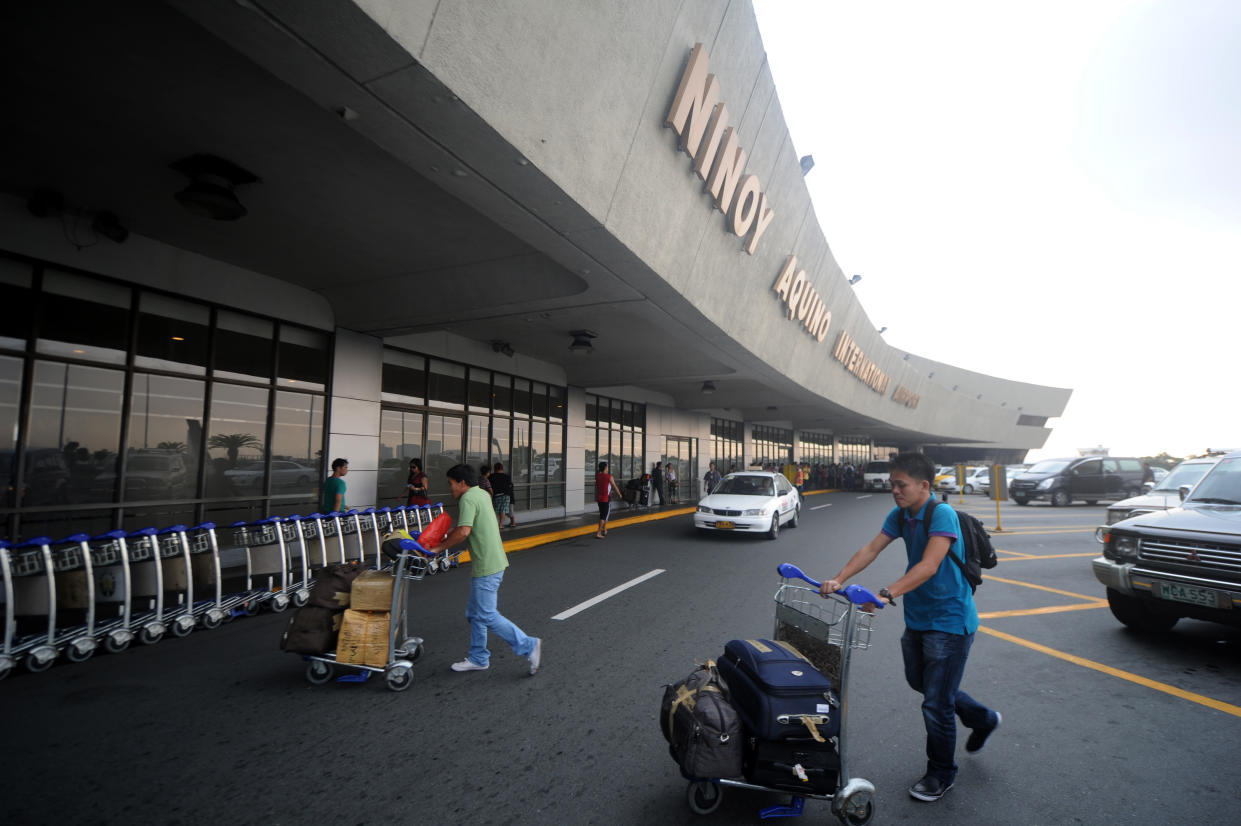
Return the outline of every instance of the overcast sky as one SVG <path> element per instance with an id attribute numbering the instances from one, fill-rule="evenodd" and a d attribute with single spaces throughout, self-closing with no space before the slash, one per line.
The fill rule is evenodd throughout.
<path id="1" fill-rule="evenodd" d="M 1076 454 L 1076 448 L 1103 445 L 1115 455 L 1189 454 L 1211 447 L 1241 447 L 1241 316 L 1241 3 L 1236 0 L 1085 0 L 1033 3 L 798 0 L 753 0 L 782 106 L 798 155 L 813 154 L 816 165 L 806 178 L 825 237 L 845 273 L 863 275 L 855 289 L 869 317 L 894 347 L 995 376 L 1074 389 L 1072 399 L 1037 458 Z"/>

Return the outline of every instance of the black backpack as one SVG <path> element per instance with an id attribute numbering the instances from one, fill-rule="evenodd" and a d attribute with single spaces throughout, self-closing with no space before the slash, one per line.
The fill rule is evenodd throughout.
<path id="1" fill-rule="evenodd" d="M 982 580 L 981 568 L 991 569 L 997 566 L 998 560 L 989 535 L 980 521 L 968 513 L 956 511 L 961 528 L 961 546 L 964 551 L 964 562 L 949 549 L 948 556 L 963 572 L 974 593 Z M 927 506 L 922 525 L 927 532 L 929 542 L 929 530 L 932 514 L 939 501 L 932 498 Z"/>

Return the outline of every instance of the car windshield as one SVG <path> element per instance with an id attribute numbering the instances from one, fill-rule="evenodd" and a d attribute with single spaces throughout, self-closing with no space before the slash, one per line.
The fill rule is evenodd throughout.
<path id="1" fill-rule="evenodd" d="M 713 494 L 768 496 L 774 495 L 774 489 L 772 479 L 758 476 L 731 476 L 724 479 L 714 490 Z"/>
<path id="2" fill-rule="evenodd" d="M 1194 486 L 1206 473 L 1213 465 L 1208 462 L 1200 462 L 1196 463 L 1183 463 L 1179 465 L 1166 475 L 1152 491 L 1171 493 L 1176 493 L 1181 486 Z"/>
<path id="3" fill-rule="evenodd" d="M 164 471 L 169 470 L 171 463 L 170 457 L 164 456 L 142 455 L 130 456 L 128 463 L 129 471 Z"/>
<path id="4" fill-rule="evenodd" d="M 1044 460 L 1035 464 L 1024 472 L 1035 474 L 1049 474 L 1058 472 L 1063 469 L 1068 465 L 1070 460 Z"/>
<path id="5" fill-rule="evenodd" d="M 1199 483 L 1187 501 L 1209 504 L 1241 505 L 1241 457 L 1220 460 L 1219 462 Z"/>
<path id="6" fill-rule="evenodd" d="M 887 462 L 877 461 L 879 462 L 872 462 L 867 465 L 864 472 L 867 473 L 888 473 L 890 469 L 889 463 Z"/>

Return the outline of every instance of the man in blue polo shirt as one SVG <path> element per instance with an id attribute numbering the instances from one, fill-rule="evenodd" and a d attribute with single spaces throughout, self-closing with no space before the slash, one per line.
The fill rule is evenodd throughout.
<path id="1" fill-rule="evenodd" d="M 891 602 L 903 594 L 906 629 L 901 641 L 907 683 L 923 696 L 922 710 L 927 733 L 927 767 L 925 775 L 909 789 L 910 796 L 923 801 L 937 801 L 952 787 L 958 768 L 955 763 L 956 727 L 954 713 L 971 732 L 965 751 L 977 753 L 1002 720 L 1000 714 L 983 706 L 959 688 L 972 642 L 979 623 L 971 588 L 960 566 L 947 557 L 950 553 L 963 562 L 958 515 L 946 502 L 934 505 L 929 526 L 924 524 L 928 507 L 932 501 L 931 485 L 935 472 L 934 464 L 921 453 L 901 453 L 892 461 L 889 474 L 896 506 L 888 514 L 879 534 L 858 551 L 832 580 L 822 583 L 821 592 L 825 595 L 841 588 L 849 579 L 866 568 L 897 537 L 904 539 L 908 561 L 905 574 L 877 594 Z"/>

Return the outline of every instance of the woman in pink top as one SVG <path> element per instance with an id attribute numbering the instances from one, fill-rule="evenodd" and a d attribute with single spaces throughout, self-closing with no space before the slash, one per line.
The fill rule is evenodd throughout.
<path id="1" fill-rule="evenodd" d="M 607 532 L 607 523 L 610 511 L 610 505 L 611 491 L 615 491 L 618 498 L 622 495 L 611 474 L 607 472 L 608 462 L 599 462 L 598 471 L 595 478 L 596 490 L 596 499 L 599 509 L 599 523 L 595 538 L 603 539 Z"/>

